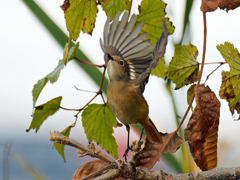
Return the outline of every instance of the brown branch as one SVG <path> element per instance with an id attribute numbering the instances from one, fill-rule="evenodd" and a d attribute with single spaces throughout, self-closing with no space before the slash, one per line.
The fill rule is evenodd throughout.
<path id="1" fill-rule="evenodd" d="M 159 179 L 168 180 L 175 180 L 179 179 L 183 180 L 202 179 L 208 180 L 223 179 L 233 180 L 236 179 L 240 179 L 240 167 L 224 168 L 215 168 L 209 171 L 199 172 L 192 172 L 184 174 L 171 174 L 160 171 L 150 171 L 147 169 L 143 169 L 139 167 L 133 168 L 135 162 L 134 160 L 141 151 L 140 147 L 141 145 L 141 141 L 133 144 L 135 148 L 132 156 L 130 162 L 133 164 L 125 164 L 125 162 L 120 160 L 116 160 L 109 157 L 104 154 L 99 150 L 95 149 L 93 144 L 87 147 L 70 138 L 66 137 L 61 134 L 57 132 L 50 132 L 51 137 L 50 140 L 62 144 L 68 145 L 76 148 L 80 150 L 80 156 L 91 155 L 89 156 L 95 157 L 109 164 L 109 166 L 103 168 L 93 173 L 95 175 L 102 174 L 93 180 L 106 180 L 113 179 L 119 177 L 126 178 L 124 179 L 147 180 Z M 106 170 L 110 170 L 104 174 L 101 173 Z M 91 174 L 88 178 L 92 178 L 94 176 Z M 86 180 L 88 179 L 85 177 L 82 179 Z"/>
<path id="2" fill-rule="evenodd" d="M 80 150 L 80 156 L 90 155 L 91 157 L 95 157 L 104 161 L 110 164 L 114 162 L 115 162 L 115 160 L 102 153 L 101 151 L 95 149 L 94 145 L 92 143 L 91 145 L 87 147 L 79 143 L 73 139 L 67 138 L 69 137 L 64 136 L 58 132 L 50 132 L 50 136 L 52 136 L 48 139 L 51 141 L 57 142 L 57 143 L 71 146 L 76 148 Z"/>
<path id="3" fill-rule="evenodd" d="M 100 65 L 95 64 L 93 63 L 87 62 L 76 57 L 75 58 L 76 60 L 84 64 L 95 66 L 100 68 L 105 67 L 106 67 L 106 64 Z"/>
<path id="4" fill-rule="evenodd" d="M 111 170 L 104 174 L 98 177 L 91 179 L 94 180 L 112 180 L 119 177 L 120 175 L 120 170 L 118 169 L 111 169 Z"/>
<path id="5" fill-rule="evenodd" d="M 206 18 L 206 14 L 207 13 L 203 12 L 203 17 L 204 29 L 204 33 L 203 48 L 202 61 L 201 65 L 202 63 L 200 71 L 197 85 L 201 84 L 200 83 L 203 71 L 203 69 L 205 61 L 206 48 L 207 34 L 207 27 Z M 196 96 L 193 96 L 185 113 L 184 116 L 179 124 L 179 125 L 176 130 L 177 131 L 179 130 L 185 119 L 188 113 L 192 106 L 193 101 L 195 97 Z"/>

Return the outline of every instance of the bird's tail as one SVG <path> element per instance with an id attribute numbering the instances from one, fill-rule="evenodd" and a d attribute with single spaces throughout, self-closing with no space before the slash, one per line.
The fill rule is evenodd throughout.
<path id="1" fill-rule="evenodd" d="M 160 134 L 155 126 L 149 117 L 148 116 L 147 120 L 144 125 L 144 128 L 148 138 L 150 141 L 151 142 L 157 142 L 161 144 L 162 142 L 162 138 L 161 134 Z"/>

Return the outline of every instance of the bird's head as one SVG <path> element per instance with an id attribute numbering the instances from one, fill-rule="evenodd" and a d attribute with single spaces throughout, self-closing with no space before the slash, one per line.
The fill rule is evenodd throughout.
<path id="1" fill-rule="evenodd" d="M 108 71 L 108 73 L 110 81 L 125 81 L 129 79 L 128 74 L 128 66 L 127 61 L 125 61 L 122 57 L 118 56 L 112 56 L 108 54 L 106 54 L 106 57 L 107 55 L 109 60 L 107 65 Z"/>

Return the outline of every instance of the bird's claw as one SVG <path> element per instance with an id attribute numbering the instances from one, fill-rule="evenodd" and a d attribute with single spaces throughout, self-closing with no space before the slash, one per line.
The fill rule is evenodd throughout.
<path id="1" fill-rule="evenodd" d="M 124 155 L 122 156 L 125 158 L 125 162 L 127 162 L 127 155 L 129 151 L 129 150 L 133 151 L 132 147 L 133 148 L 132 144 L 130 148 L 129 145 L 125 151 Z"/>

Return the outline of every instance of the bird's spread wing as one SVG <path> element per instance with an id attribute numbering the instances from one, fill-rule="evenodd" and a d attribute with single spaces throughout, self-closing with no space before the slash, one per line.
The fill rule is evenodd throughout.
<path id="1" fill-rule="evenodd" d="M 145 71 L 141 73 L 138 77 L 135 82 L 135 88 L 140 87 L 142 93 L 144 90 L 144 88 L 148 80 L 149 74 L 151 73 L 152 69 L 156 67 L 161 57 L 164 55 L 167 43 L 168 37 L 166 22 L 165 22 L 164 18 L 162 18 L 162 22 L 163 32 L 161 36 L 158 40 L 155 45 L 155 49 L 154 49 L 152 61 L 150 62 L 149 67 L 145 69 Z"/>
<path id="2" fill-rule="evenodd" d="M 104 53 L 104 58 L 106 65 L 108 62 L 108 54 L 112 56 L 119 56 L 123 58 L 127 62 L 128 66 L 128 71 L 129 79 L 134 80 L 138 79 L 138 78 L 149 66 L 153 56 L 152 52 L 153 52 L 154 47 L 149 44 L 150 40 L 145 40 L 148 34 L 148 33 L 139 34 L 145 24 L 143 22 L 139 23 L 133 30 L 137 18 L 136 15 L 133 15 L 128 23 L 128 12 L 125 12 L 120 22 L 118 20 L 121 12 L 117 12 L 114 18 L 110 28 L 109 29 L 110 23 L 110 18 L 108 18 L 105 24 L 104 28 L 103 37 L 103 42 L 100 38 L 100 44 L 102 49 Z"/>

